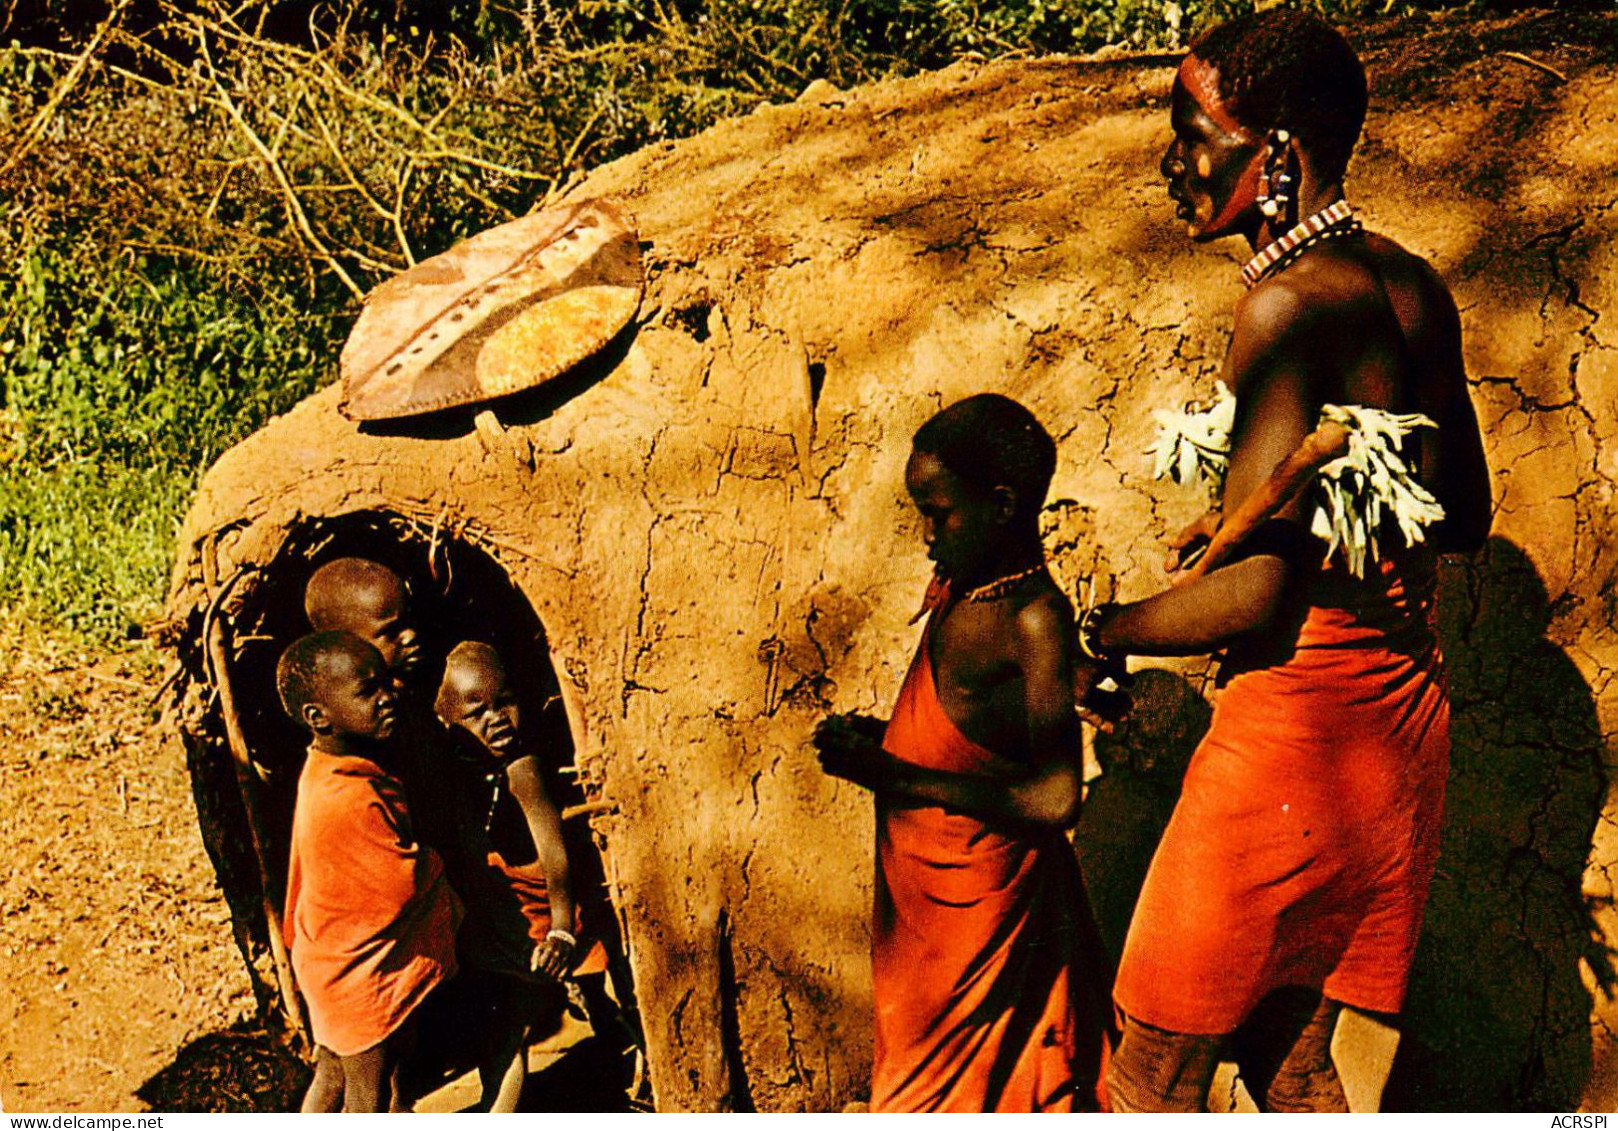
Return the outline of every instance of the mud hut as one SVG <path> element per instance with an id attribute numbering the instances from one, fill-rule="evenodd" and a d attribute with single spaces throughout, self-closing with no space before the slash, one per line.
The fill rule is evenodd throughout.
<path id="1" fill-rule="evenodd" d="M 1029 404 L 1059 438 L 1061 459 L 1046 520 L 1050 555 L 1066 583 L 1092 576 L 1127 599 L 1155 587 L 1161 535 L 1197 514 L 1200 501 L 1148 480 L 1152 409 L 1207 396 L 1222 353 L 1239 248 L 1190 248 L 1175 227 L 1157 175 L 1172 58 L 977 63 L 845 93 L 817 82 L 801 98 L 598 168 L 567 199 L 620 199 L 637 219 L 648 278 L 638 318 L 607 354 L 541 391 L 497 406 L 502 429 L 479 432 L 469 414 L 363 429 L 338 414 L 339 389 L 326 388 L 225 455 L 207 475 L 183 529 L 168 607 L 190 681 L 184 721 L 203 826 L 266 1006 L 279 1003 L 207 645 L 222 636 L 247 740 L 268 763 L 279 738 L 265 681 L 267 642 L 296 629 L 295 597 L 310 562 L 334 545 L 383 555 L 408 574 L 443 622 L 524 642 L 559 691 L 571 763 L 630 957 L 661 1109 L 834 1109 L 863 1094 L 870 1053 L 868 946 L 872 821 L 867 799 L 820 776 L 805 740 L 827 710 L 886 711 L 908 660 L 927 567 L 902 491 L 909 434 L 944 402 L 989 388 Z M 1618 721 L 1618 540 L 1611 523 L 1618 463 L 1618 70 L 1613 18 L 1534 16 L 1492 26 L 1423 20 L 1382 30 L 1362 44 L 1373 78 L 1372 113 L 1349 186 L 1368 223 L 1431 258 L 1456 289 L 1495 479 L 1496 535 L 1481 559 L 1446 568 L 1443 608 L 1458 713 L 1446 840 L 1388 1102 L 1424 1108 L 1618 1104 L 1613 958 L 1618 941 L 1618 814 L 1609 791 Z M 1144 812 L 1109 794 L 1102 776 L 1083 830 L 1093 882 L 1131 848 L 1118 823 Z M 1154 665 L 1172 703 L 1202 689 L 1202 665 Z M 271 804 L 262 834 L 274 849 L 284 815 Z M 286 804 L 269 768 L 260 788 Z"/>

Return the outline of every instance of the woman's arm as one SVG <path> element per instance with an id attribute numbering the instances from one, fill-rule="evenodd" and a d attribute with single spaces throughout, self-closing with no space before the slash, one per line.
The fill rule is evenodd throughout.
<path id="1" fill-rule="evenodd" d="M 1277 512 L 1276 518 L 1293 526 L 1292 534 L 1272 526 L 1267 537 L 1253 539 L 1235 562 L 1144 601 L 1118 606 L 1097 626 L 1103 651 L 1143 655 L 1190 655 L 1207 653 L 1271 627 L 1283 607 L 1301 548 L 1306 547 L 1308 492 L 1301 492 Z M 1312 430 L 1318 409 L 1309 390 L 1314 361 L 1298 300 L 1283 291 L 1255 293 L 1238 308 L 1236 330 L 1226 362 L 1226 378 L 1238 394 L 1222 513 L 1234 515 L 1248 495 L 1259 488 Z"/>
<path id="2" fill-rule="evenodd" d="M 1459 315 L 1448 289 L 1428 265 L 1422 263 L 1422 283 L 1415 301 L 1396 290 L 1391 297 L 1414 309 L 1410 314 L 1412 351 L 1423 370 L 1418 376 L 1418 409 L 1438 424 L 1438 428 L 1421 430 L 1421 479 L 1445 509 L 1445 516 L 1431 531 L 1432 544 L 1441 553 L 1473 553 L 1484 545 L 1492 524 L 1492 503 L 1489 471 L 1477 419 L 1466 380 Z"/>

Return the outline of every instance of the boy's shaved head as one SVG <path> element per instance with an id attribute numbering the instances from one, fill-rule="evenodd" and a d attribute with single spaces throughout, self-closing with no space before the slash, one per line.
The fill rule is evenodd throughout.
<path id="1" fill-rule="evenodd" d="M 325 668 L 331 659 L 342 656 L 358 662 L 377 655 L 375 648 L 350 632 L 329 630 L 308 634 L 289 645 L 279 659 L 276 671 L 277 688 L 283 707 L 290 716 L 301 721 L 303 709 L 307 704 L 319 701 L 321 679 Z"/>
<path id="2" fill-rule="evenodd" d="M 311 577 L 305 591 L 305 611 L 312 628 L 319 631 L 347 628 L 356 606 L 374 599 L 397 595 L 402 602 L 405 591 L 404 582 L 394 571 L 372 560 L 346 556 L 321 565 Z"/>
<path id="3" fill-rule="evenodd" d="M 339 630 L 351 632 L 373 645 L 381 654 L 386 665 L 397 673 L 410 673 L 418 668 L 422 655 L 415 629 L 408 616 L 406 583 L 390 568 L 366 558 L 344 557 L 323 564 L 312 575 L 305 589 L 305 610 L 312 628 L 318 631 Z"/>
<path id="4" fill-rule="evenodd" d="M 457 645 L 446 657 L 443 677 L 435 704 L 435 710 L 447 723 L 452 721 L 448 716 L 469 689 L 508 683 L 507 673 L 497 651 L 491 645 L 478 641 L 466 641 Z"/>
<path id="5" fill-rule="evenodd" d="M 518 750 L 520 710 L 504 666 L 496 650 L 483 642 L 467 641 L 455 646 L 446 659 L 444 673 L 435 703 L 435 710 L 446 726 L 464 728 L 496 755 L 504 755 Z"/>
<path id="6" fill-rule="evenodd" d="M 1018 402 L 999 394 L 986 393 L 968 397 L 945 408 L 923 424 L 912 439 L 915 451 L 933 455 L 963 484 L 973 491 L 987 493 L 1000 486 L 1013 489 L 1019 517 L 1038 516 L 1056 466 L 1056 447 L 1053 438 L 1030 411 Z"/>

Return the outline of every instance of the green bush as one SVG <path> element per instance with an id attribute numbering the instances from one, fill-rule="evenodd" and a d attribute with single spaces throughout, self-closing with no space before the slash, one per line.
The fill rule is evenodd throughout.
<path id="1" fill-rule="evenodd" d="M 0 281 L 0 388 L 10 427 L 2 457 L 7 464 L 43 469 L 93 462 L 194 476 L 243 434 L 244 421 L 255 425 L 310 392 L 333 367 L 340 338 L 339 314 L 301 312 L 295 305 L 248 302 L 215 287 L 193 268 L 136 261 L 94 273 L 85 264 L 33 249 L 10 280 Z"/>
<path id="2" fill-rule="evenodd" d="M 88 459 L 28 471 L 9 464 L 0 474 L 0 607 L 26 618 L 105 642 L 139 636 L 139 627 L 158 613 L 178 516 L 194 488 L 194 478 L 157 469 L 127 468 Z"/>
<path id="3" fill-rule="evenodd" d="M 37 247 L 0 286 L 0 533 L 0 607 L 104 641 L 126 637 L 158 610 L 177 523 L 202 471 L 222 450 L 314 389 L 331 368 L 341 336 L 340 316 L 240 301 L 190 268 L 118 262 L 101 273 Z"/>

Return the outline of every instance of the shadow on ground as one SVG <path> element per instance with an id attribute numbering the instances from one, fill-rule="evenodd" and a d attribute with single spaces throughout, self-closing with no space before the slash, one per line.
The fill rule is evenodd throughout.
<path id="1" fill-rule="evenodd" d="M 311 1076 L 311 1069 L 276 1036 L 260 1028 L 240 1024 L 228 1030 L 207 1034 L 186 1044 L 171 1063 L 142 1084 L 135 1094 L 155 1113 L 266 1113 L 295 1111 Z"/>
<path id="2" fill-rule="evenodd" d="M 274 1034 L 245 1025 L 199 1037 L 182 1048 L 173 1062 L 146 1081 L 135 1093 L 154 1113 L 296 1113 L 312 1074 L 309 1066 Z M 552 1052 L 548 1041 L 531 1051 L 531 1068 L 518 1109 L 524 1112 L 630 1112 L 647 1110 L 629 1100 L 633 1062 L 592 1034 Z M 476 1085 L 467 1080 L 461 1090 L 469 1099 L 459 1110 L 471 1110 L 477 1095 Z M 461 1069 L 459 1065 L 434 1074 L 430 1087 L 449 1081 Z"/>

